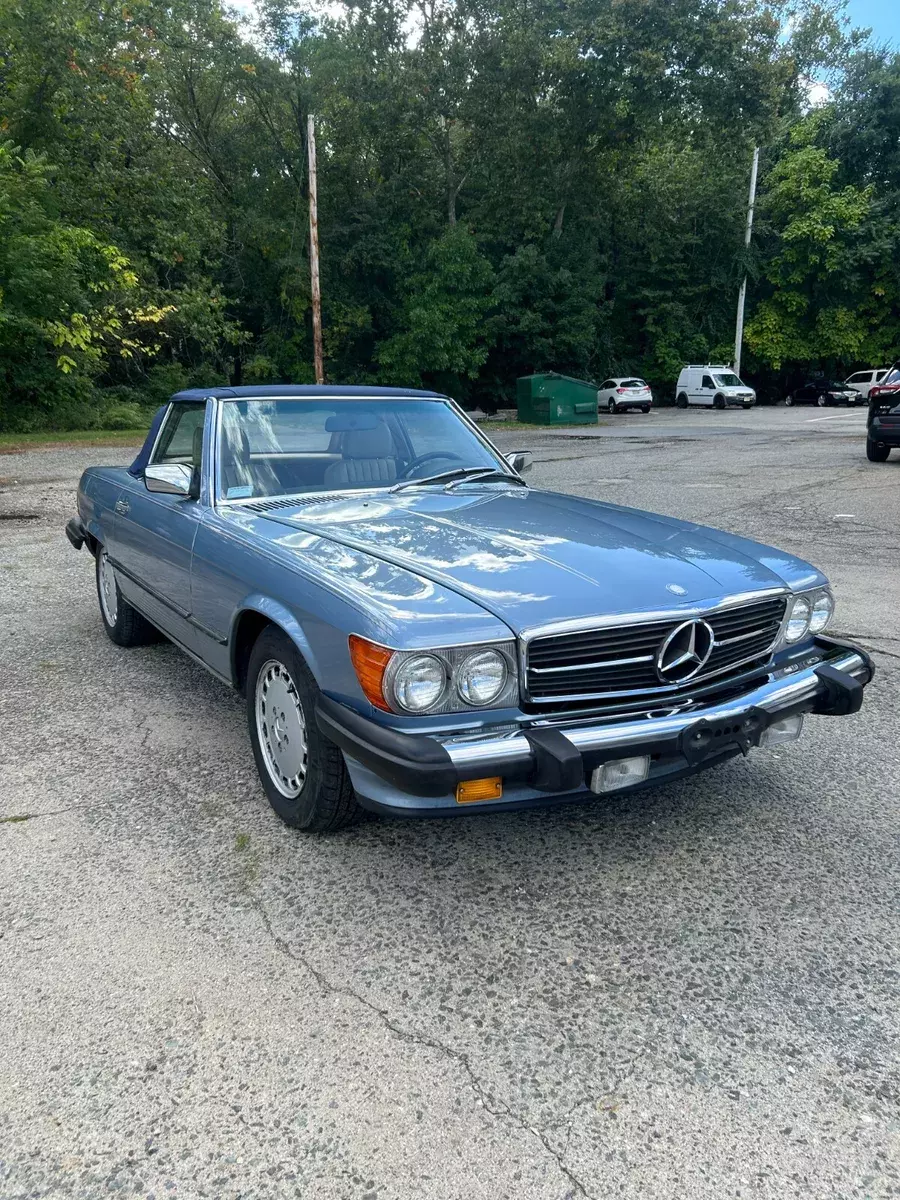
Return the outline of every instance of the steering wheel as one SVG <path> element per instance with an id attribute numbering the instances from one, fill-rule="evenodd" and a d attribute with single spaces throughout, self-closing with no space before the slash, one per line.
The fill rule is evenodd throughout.
<path id="1" fill-rule="evenodd" d="M 405 479 L 411 478 L 411 472 L 427 462 L 434 460 L 441 460 L 453 462 L 464 463 L 462 456 L 451 451 L 431 451 L 418 456 L 409 463 L 400 478 Z"/>

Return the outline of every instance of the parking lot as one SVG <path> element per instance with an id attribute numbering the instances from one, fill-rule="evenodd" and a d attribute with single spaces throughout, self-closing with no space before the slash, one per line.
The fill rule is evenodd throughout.
<path id="1" fill-rule="evenodd" d="M 73 552 L 62 533 L 84 465 L 128 460 L 128 450 L 80 446 L 0 456 L 0 1197 L 191 1197 L 326 1200 L 508 1200 L 840 1197 L 873 1200 L 900 1195 L 900 908 L 898 901 L 900 641 L 900 454 L 881 466 L 866 462 L 863 410 L 758 408 L 749 412 L 692 410 L 605 417 L 603 426 L 563 431 L 504 429 L 492 434 L 503 450 L 532 448 L 537 461 L 529 483 L 721 526 L 808 557 L 830 576 L 839 602 L 834 629 L 872 650 L 879 670 L 858 716 L 809 719 L 801 741 L 657 790 L 557 809 L 433 822 L 371 820 L 330 839 L 305 838 L 277 822 L 257 783 L 240 699 L 166 643 L 125 652 L 110 644 L 99 623 L 91 557 Z"/>

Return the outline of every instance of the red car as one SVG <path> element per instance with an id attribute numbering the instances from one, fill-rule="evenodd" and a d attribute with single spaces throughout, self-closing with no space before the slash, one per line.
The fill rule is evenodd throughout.
<path id="1" fill-rule="evenodd" d="M 869 394 L 869 407 L 867 421 L 867 458 L 873 462 L 886 462 L 892 448 L 900 448 L 900 363 L 895 363 L 885 377 L 878 384 L 871 387 Z"/>

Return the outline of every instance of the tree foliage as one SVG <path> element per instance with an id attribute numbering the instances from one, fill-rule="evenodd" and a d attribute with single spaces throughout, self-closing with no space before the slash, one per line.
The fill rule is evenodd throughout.
<path id="1" fill-rule="evenodd" d="M 287 0 L 261 0 L 252 28 L 212 1 L 0 0 L 0 426 L 18 428 L 120 421 L 188 383 L 312 380 L 305 119 L 317 115 L 325 371 L 334 381 L 427 384 L 488 406 L 511 399 L 518 374 L 551 369 L 588 377 L 636 371 L 667 388 L 684 360 L 730 355 L 734 302 L 741 274 L 750 272 L 747 342 L 750 368 L 787 370 L 889 357 L 898 304 L 896 244 L 900 203 L 900 60 L 872 50 L 829 3 L 752 0 L 532 0 L 351 0 L 324 18 Z M 755 144 L 763 145 L 758 235 L 747 257 L 742 236 L 750 158 Z M 810 115 L 806 98 L 810 78 L 828 76 L 832 99 Z"/>

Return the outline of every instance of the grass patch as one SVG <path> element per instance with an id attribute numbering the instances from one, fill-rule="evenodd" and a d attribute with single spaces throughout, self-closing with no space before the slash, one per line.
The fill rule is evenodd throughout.
<path id="1" fill-rule="evenodd" d="M 38 447 L 57 448 L 83 445 L 88 446 L 129 446 L 143 443 L 149 427 L 140 429 L 109 431 L 96 430 L 84 431 L 51 431 L 35 433 L 7 434 L 0 434 L 0 453 L 15 453 Z"/>

